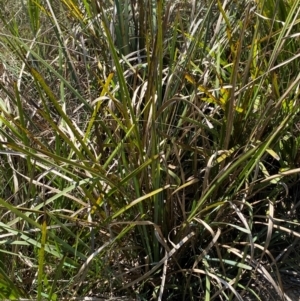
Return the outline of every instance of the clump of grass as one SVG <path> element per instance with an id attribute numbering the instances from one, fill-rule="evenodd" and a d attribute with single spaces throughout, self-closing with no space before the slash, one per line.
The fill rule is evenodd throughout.
<path id="1" fill-rule="evenodd" d="M 225 300 L 241 299 L 247 293 L 259 299 L 258 292 L 250 286 L 255 274 L 263 277 L 282 296 L 279 269 L 287 264 L 287 258 L 280 253 L 290 244 L 290 234 L 298 231 L 297 210 L 288 204 L 298 196 L 293 186 L 297 181 L 299 140 L 297 136 L 298 108 L 298 62 L 295 53 L 299 1 L 279 1 L 278 7 L 271 7 L 269 2 L 256 5 L 250 1 L 222 4 L 218 1 L 198 3 L 159 1 L 140 2 L 115 0 L 113 4 L 93 2 L 80 5 L 74 0 L 57 1 L 27 1 L 29 32 L 21 30 L 17 20 L 1 16 L 4 28 L 0 39 L 5 50 L 2 56 L 3 67 L 10 76 L 1 85 L 0 167 L 3 174 L 1 196 L 1 254 L 9 259 L 9 264 L 1 269 L 3 292 L 1 296 L 7 298 L 27 297 L 52 300 L 93 295 L 138 297 L 142 300 L 212 300 L 222 296 Z"/>

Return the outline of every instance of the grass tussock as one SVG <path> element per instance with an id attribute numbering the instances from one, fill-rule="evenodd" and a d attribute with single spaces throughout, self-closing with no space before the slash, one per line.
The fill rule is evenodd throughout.
<path id="1" fill-rule="evenodd" d="M 300 0 L 256 1 L 128 1 L 28 0 L 6 4 L 1 1 L 0 64 L 0 243 L 0 296 L 7 299 L 32 298 L 39 300 L 68 300 L 86 297 L 125 297 L 140 300 L 242 300 L 246 295 L 258 300 L 262 298 L 257 286 L 251 285 L 261 278 L 279 296 L 283 296 L 281 270 L 296 270 L 300 258 L 295 249 L 299 235 L 298 183 L 299 163 L 299 56 L 298 52 L 299 14 Z"/>

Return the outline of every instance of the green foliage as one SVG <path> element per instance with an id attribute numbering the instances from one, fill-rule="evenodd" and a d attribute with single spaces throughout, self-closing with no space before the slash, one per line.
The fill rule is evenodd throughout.
<path id="1" fill-rule="evenodd" d="M 276 283 L 280 268 L 287 264 L 287 260 L 279 260 L 281 251 L 289 245 L 289 235 L 298 231 L 298 216 L 293 204 L 297 198 L 296 184 L 299 161 L 299 116 L 299 62 L 297 53 L 298 13 L 299 1 L 231 1 L 222 3 L 218 1 L 138 1 L 120 0 L 110 1 L 41 0 L 28 2 L 20 9 L 27 22 L 20 23 L 17 17 L 2 9 L 1 56 L 3 77 L 0 82 L 0 166 L 3 177 L 0 181 L 0 222 L 1 254 L 11 257 L 9 265 L 1 271 L 1 296 L 7 298 L 23 297 L 25 290 L 31 298 L 52 300 L 97 294 L 105 297 L 125 295 L 146 300 L 212 300 L 220 296 L 227 300 L 241 299 L 245 292 L 259 299 L 258 292 L 249 285 L 260 275 L 264 277 L 279 295 L 283 293 Z"/>
<path id="2" fill-rule="evenodd" d="M 22 296 L 25 297 L 26 295 L 24 291 L 23 291 L 14 284 L 7 276 L 1 261 L 0 274 L 0 295 L 1 299 L 17 300 L 18 298 Z"/>

